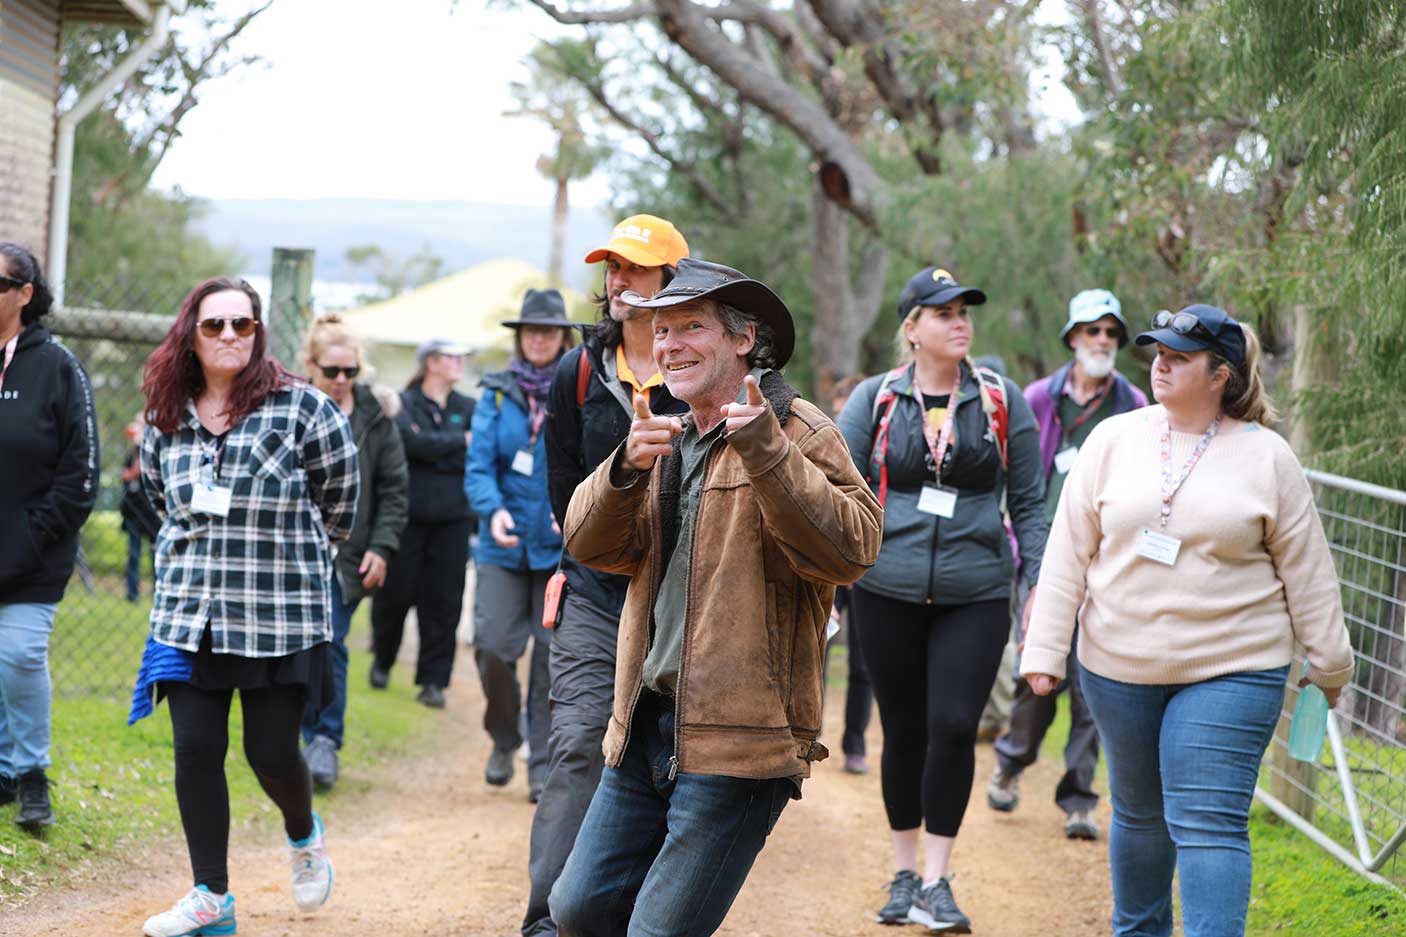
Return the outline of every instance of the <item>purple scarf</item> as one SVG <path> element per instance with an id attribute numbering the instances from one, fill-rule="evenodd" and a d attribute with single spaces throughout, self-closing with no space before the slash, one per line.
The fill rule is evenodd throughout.
<path id="1" fill-rule="evenodd" d="M 555 371 L 556 361 L 545 367 L 539 368 L 522 358 L 515 358 L 510 362 L 509 370 L 519 387 L 531 398 L 541 402 L 546 400 Z"/>

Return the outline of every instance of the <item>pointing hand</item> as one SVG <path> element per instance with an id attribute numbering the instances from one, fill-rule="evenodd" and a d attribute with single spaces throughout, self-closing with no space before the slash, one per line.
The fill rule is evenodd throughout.
<path id="1" fill-rule="evenodd" d="M 624 460 L 632 468 L 639 472 L 649 471 L 659 456 L 670 454 L 671 448 L 671 439 L 684 431 L 680 418 L 669 416 L 657 416 L 651 413 L 646 395 L 636 393 L 633 398 L 634 416 L 626 442 Z"/>
<path id="2" fill-rule="evenodd" d="M 744 379 L 748 402 L 726 404 L 720 410 L 726 421 L 726 431 L 729 435 L 739 430 L 766 410 L 767 404 L 756 379 L 749 374 Z"/>

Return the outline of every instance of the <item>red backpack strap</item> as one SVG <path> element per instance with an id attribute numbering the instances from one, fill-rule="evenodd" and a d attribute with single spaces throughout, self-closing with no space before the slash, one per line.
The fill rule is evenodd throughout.
<path id="1" fill-rule="evenodd" d="M 893 382 L 903 375 L 907 368 L 905 366 L 894 369 L 885 375 L 877 391 L 871 415 L 871 420 L 876 420 L 870 459 L 871 465 L 876 450 L 880 467 L 878 499 L 881 508 L 885 505 L 887 489 L 887 469 L 886 458 L 891 418 L 897 402 L 897 395 L 892 388 Z M 866 475 L 866 481 L 872 482 L 872 478 Z"/>
<path id="2" fill-rule="evenodd" d="M 591 371 L 591 364 L 588 351 L 583 344 L 578 364 L 576 399 L 578 407 L 583 405 L 588 389 Z"/>
<path id="3" fill-rule="evenodd" d="M 983 407 L 996 436 L 1003 470 L 1008 468 L 1008 440 L 1009 414 L 1004 381 L 996 372 L 986 368 L 976 368 L 975 370 L 982 396 Z"/>

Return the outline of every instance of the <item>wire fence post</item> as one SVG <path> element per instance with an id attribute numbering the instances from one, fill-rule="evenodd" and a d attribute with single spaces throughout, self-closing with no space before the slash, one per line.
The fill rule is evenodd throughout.
<path id="1" fill-rule="evenodd" d="M 290 370 L 299 371 L 302 364 L 297 360 L 302 337 L 312 316 L 312 288 L 315 254 L 314 249 L 274 247 L 272 260 L 269 311 L 270 348 L 281 363 Z"/>

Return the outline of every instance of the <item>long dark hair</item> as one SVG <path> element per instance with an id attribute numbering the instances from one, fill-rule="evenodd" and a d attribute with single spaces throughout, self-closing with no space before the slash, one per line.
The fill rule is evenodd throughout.
<path id="1" fill-rule="evenodd" d="M 0 256 L 5 257 L 9 276 L 32 285 L 32 297 L 21 311 L 21 325 L 27 327 L 50 312 L 53 304 L 53 298 L 38 261 L 30 251 L 14 242 L 0 241 Z"/>
<path id="2" fill-rule="evenodd" d="M 198 397 L 205 388 L 204 374 L 194 351 L 194 336 L 200 305 L 208 296 L 225 291 L 241 292 L 249 298 L 255 320 L 261 324 L 256 328 L 250 361 L 236 377 L 227 406 L 229 421 L 233 425 L 258 408 L 270 393 L 303 381 L 289 371 L 268 352 L 266 330 L 261 314 L 261 303 L 257 293 L 246 281 L 222 277 L 206 280 L 194 288 L 183 301 L 176 319 L 161 344 L 151 354 L 145 363 L 141 390 L 145 396 L 149 423 L 162 432 L 172 432 L 180 426 L 187 401 Z"/>
<path id="3" fill-rule="evenodd" d="M 592 297 L 598 311 L 598 321 L 588 328 L 586 334 L 596 336 L 604 347 L 613 347 L 623 342 L 623 324 L 614 320 L 610 315 L 610 303 L 608 294 L 604 290 Z M 660 290 L 666 287 L 676 275 L 675 268 L 666 264 L 661 266 L 662 274 Z"/>

